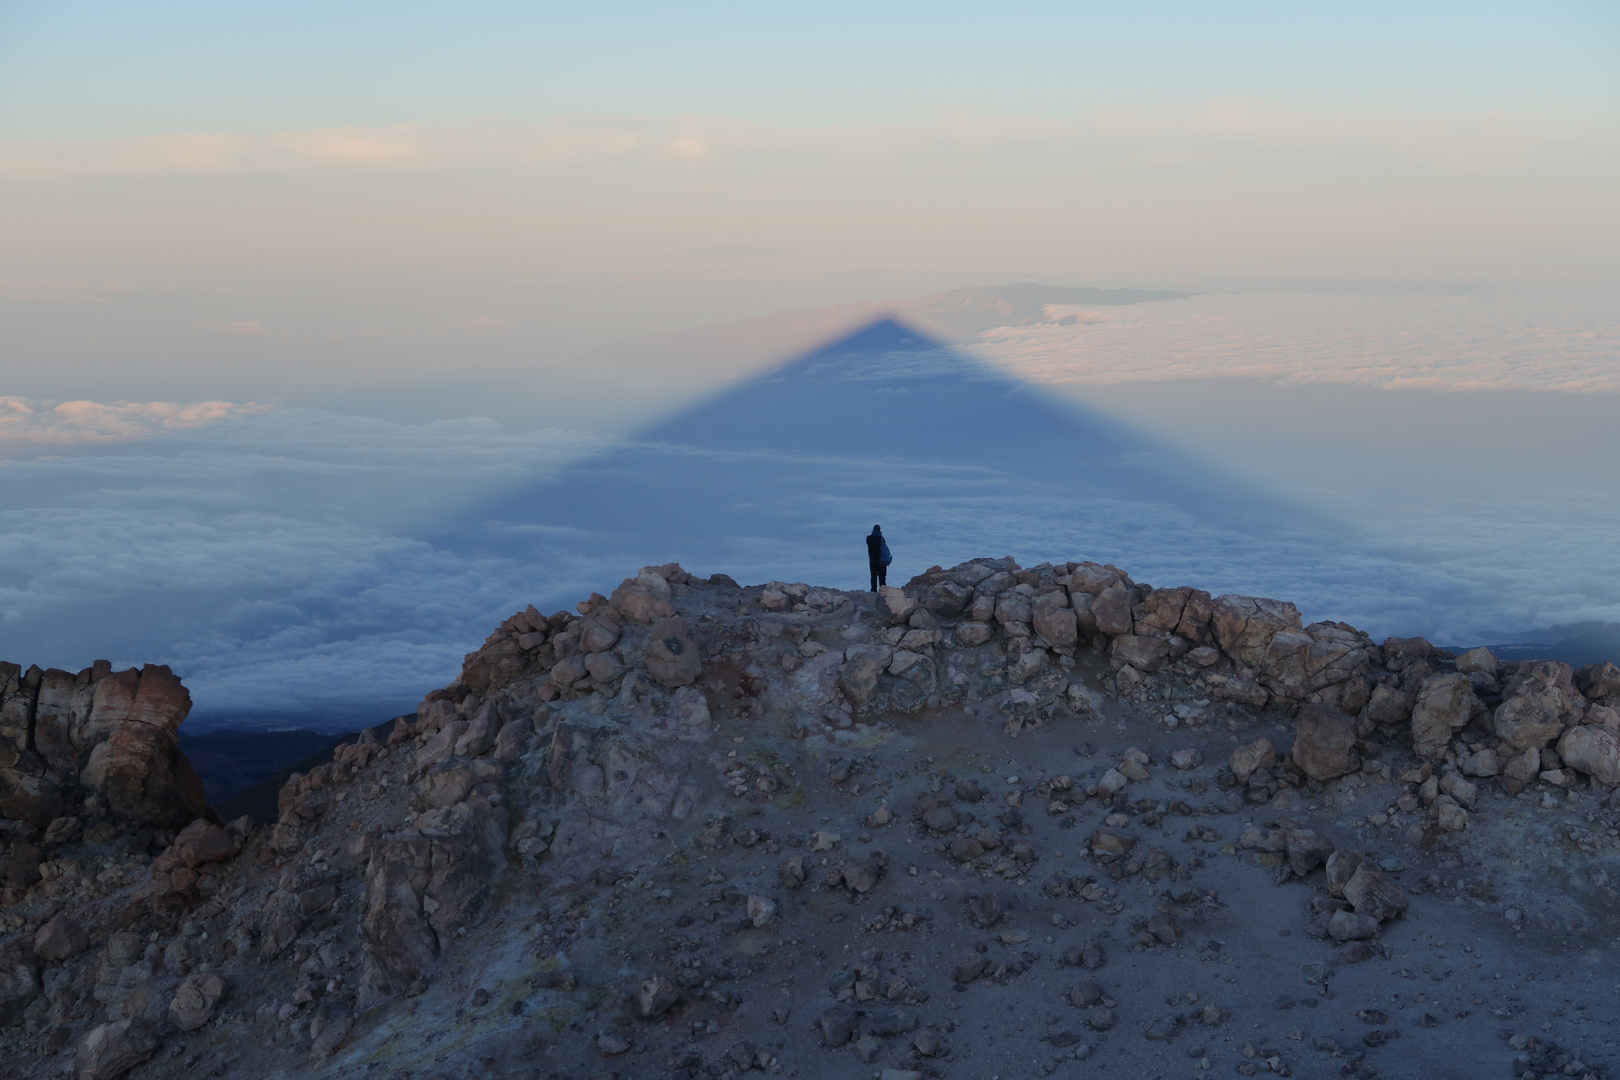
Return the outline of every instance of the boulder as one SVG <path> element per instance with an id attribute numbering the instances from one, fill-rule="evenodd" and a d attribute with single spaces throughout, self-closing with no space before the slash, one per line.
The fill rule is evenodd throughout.
<path id="1" fill-rule="evenodd" d="M 1557 753 L 1565 765 L 1580 771 L 1607 786 L 1620 786 L 1620 734 L 1606 726 L 1582 725 L 1565 730 L 1557 745 Z"/>
<path id="2" fill-rule="evenodd" d="M 1380 923 L 1370 916 L 1354 911 L 1342 910 L 1334 913 L 1329 921 L 1328 932 L 1335 941 L 1351 941 L 1369 939 L 1377 934 Z"/>
<path id="3" fill-rule="evenodd" d="M 777 903 L 766 896 L 753 895 L 747 898 L 745 910 L 748 918 L 754 927 L 761 928 L 771 923 L 775 918 L 778 908 Z"/>
<path id="4" fill-rule="evenodd" d="M 1274 600 L 1234 595 L 1224 595 L 1212 601 L 1211 628 L 1216 642 L 1224 653 L 1234 661 L 1252 668 L 1260 668 L 1273 640 L 1278 633 L 1288 630 L 1302 630 L 1302 623 L 1297 609 L 1293 604 Z"/>
<path id="5" fill-rule="evenodd" d="M 1375 724 L 1388 727 L 1409 725 L 1416 700 L 1416 695 L 1398 688 L 1380 684 L 1373 687 L 1366 708 L 1366 716 Z"/>
<path id="6" fill-rule="evenodd" d="M 1572 667 L 1566 663 L 1542 660 L 1523 664 L 1504 690 L 1504 700 L 1494 714 L 1493 722 L 1496 735 L 1515 750 L 1544 747 L 1558 737 L 1566 727 L 1578 722 L 1586 704 L 1574 687 Z"/>
<path id="7" fill-rule="evenodd" d="M 205 815 L 207 803 L 201 780 L 178 747 L 178 730 L 191 709 L 190 694 L 167 666 L 147 664 L 139 670 L 110 673 L 97 682 L 89 716 L 77 736 L 80 759 L 85 761 L 79 782 L 103 796 L 112 815 L 123 821 L 161 828 L 179 828 Z"/>
<path id="8" fill-rule="evenodd" d="M 1459 764 L 1463 775 L 1477 777 L 1489 777 L 1497 775 L 1501 770 L 1501 763 L 1499 757 L 1493 748 L 1486 747 L 1463 758 Z"/>
<path id="9" fill-rule="evenodd" d="M 884 585 L 879 587 L 878 604 L 879 613 L 893 622 L 905 623 L 918 608 L 917 600 L 906 595 L 902 589 Z"/>
<path id="10" fill-rule="evenodd" d="M 1111 654 L 1115 660 L 1141 671 L 1150 672 L 1160 670 L 1169 655 L 1169 645 L 1165 639 L 1131 634 L 1124 634 L 1114 637 Z"/>
<path id="11" fill-rule="evenodd" d="M 495 755 L 499 761 L 511 763 L 520 759 L 527 750 L 534 733 L 531 722 L 526 718 L 520 718 L 502 726 L 496 740 Z"/>
<path id="12" fill-rule="evenodd" d="M 667 580 L 650 568 L 645 568 L 634 578 L 626 578 L 611 595 L 610 602 L 615 610 L 626 619 L 632 622 L 649 625 L 671 617 L 675 613 L 671 604 L 672 591 Z"/>
<path id="13" fill-rule="evenodd" d="M 217 1006 L 225 994 L 228 985 L 221 976 L 212 972 L 199 972 L 189 976 L 181 982 L 172 999 L 168 1011 L 169 1020 L 182 1032 L 194 1031 L 204 1026 L 213 1016 Z"/>
<path id="14" fill-rule="evenodd" d="M 1262 738 L 1250 744 L 1237 747 L 1231 752 L 1228 765 L 1240 784 L 1246 784 L 1252 775 L 1260 769 L 1269 769 L 1276 765 L 1277 761 L 1275 750 L 1269 740 Z"/>
<path id="15" fill-rule="evenodd" d="M 579 647 L 581 652 L 594 654 L 606 652 L 618 643 L 622 631 L 620 623 L 611 610 L 586 618 L 581 633 Z"/>
<path id="16" fill-rule="evenodd" d="M 1133 606 L 1132 616 L 1135 633 L 1154 634 L 1167 637 L 1176 633 L 1181 622 L 1188 597 L 1194 591 L 1188 587 L 1152 590 Z"/>
<path id="17" fill-rule="evenodd" d="M 1325 865 L 1327 889 L 1330 897 L 1344 898 L 1344 889 L 1364 861 L 1363 855 L 1358 851 L 1347 849 L 1337 849 L 1328 856 Z"/>
<path id="18" fill-rule="evenodd" d="M 236 839 L 224 829 L 205 820 L 199 819 L 184 827 L 161 859 L 167 858 L 168 866 L 181 865 L 193 869 L 206 864 L 227 860 L 235 856 L 238 851 Z"/>
<path id="19" fill-rule="evenodd" d="M 323 1001 L 310 1023 L 311 1047 L 311 1058 L 319 1061 L 331 1056 L 341 1047 L 351 1031 L 354 1023 L 354 1013 L 347 1003 L 340 998 L 333 997 Z"/>
<path id="20" fill-rule="evenodd" d="M 1454 734 L 1467 724 L 1478 702 L 1467 674 L 1444 673 L 1426 677 L 1417 696 L 1411 718 L 1413 749 L 1418 756 L 1435 761 L 1444 754 Z"/>
<path id="21" fill-rule="evenodd" d="M 1468 781 L 1459 772 L 1448 772 L 1439 780 L 1439 791 L 1451 797 L 1460 805 L 1472 809 L 1476 803 L 1478 789 L 1476 785 Z"/>
<path id="22" fill-rule="evenodd" d="M 1060 592 L 1039 597 L 1033 606 L 1032 623 L 1035 632 L 1053 646 L 1060 648 L 1074 645 L 1078 640 L 1078 625 L 1075 611 L 1068 606 L 1066 595 Z"/>
<path id="23" fill-rule="evenodd" d="M 590 654 L 586 664 L 587 673 L 598 687 L 607 686 L 617 681 L 624 674 L 624 665 L 614 653 L 608 652 Z"/>
<path id="24" fill-rule="evenodd" d="M 1300 630 L 1285 627 L 1277 631 L 1271 639 L 1260 665 L 1260 679 L 1276 696 L 1289 700 L 1304 700 L 1358 710 L 1366 703 L 1369 681 L 1367 674 L 1372 656 L 1370 639 L 1344 623 L 1318 622 Z"/>
<path id="25" fill-rule="evenodd" d="M 560 689 L 566 690 L 587 677 L 588 656 L 576 654 L 559 660 L 552 668 L 550 674 L 551 681 Z"/>
<path id="26" fill-rule="evenodd" d="M 839 672 L 839 686 L 852 703 L 858 706 L 866 704 L 875 693 L 878 681 L 890 658 L 890 654 L 883 646 L 856 646 L 846 652 L 846 659 Z"/>
<path id="27" fill-rule="evenodd" d="M 26 822 L 40 829 L 48 828 L 53 821 L 62 816 L 65 806 L 61 788 L 49 779 L 10 768 L 0 769 L 0 817 Z"/>
<path id="28" fill-rule="evenodd" d="M 55 916 L 42 925 L 34 936 L 34 951 L 39 960 L 49 963 L 68 960 L 84 952 L 89 946 L 89 934 L 70 916 L 64 913 Z"/>
<path id="29" fill-rule="evenodd" d="M 957 627 L 955 634 L 957 642 L 964 647 L 974 647 L 985 644 L 993 636 L 988 622 L 966 622 Z"/>
<path id="30" fill-rule="evenodd" d="M 23 1011 L 41 992 L 38 959 L 26 938 L 0 947 L 0 1027 L 8 1026 L 21 1018 Z"/>
<path id="31" fill-rule="evenodd" d="M 1093 600 L 1090 607 L 1090 613 L 1099 633 L 1111 635 L 1130 634 L 1132 630 L 1132 590 L 1122 584 L 1117 583 L 1102 590 Z"/>
<path id="32" fill-rule="evenodd" d="M 155 1028 L 142 1019 L 129 1019 L 96 1026 L 82 1038 L 77 1048 L 78 1080 L 111 1080 L 147 1060 L 159 1045 L 159 1037 Z"/>
<path id="33" fill-rule="evenodd" d="M 1620 668 L 1608 660 L 1598 664 L 1587 665 L 1575 672 L 1576 685 L 1585 697 L 1594 701 L 1620 699 Z"/>
<path id="34" fill-rule="evenodd" d="M 701 660 L 699 648 L 689 635 L 684 619 L 668 618 L 653 626 L 652 637 L 646 649 L 645 667 L 648 673 L 654 680 L 667 687 L 673 688 L 688 685 L 696 681 L 701 672 Z"/>
<path id="35" fill-rule="evenodd" d="M 932 614 L 939 618 L 954 619 L 959 617 L 972 599 L 973 591 L 971 587 L 962 585 L 947 579 L 930 587 L 923 592 L 920 598 L 921 605 Z"/>
<path id="36" fill-rule="evenodd" d="M 18 888 L 25 888 L 36 883 L 41 879 L 40 866 L 44 859 L 43 852 L 37 847 L 22 839 L 14 842 L 4 870 L 5 883 Z"/>
<path id="37" fill-rule="evenodd" d="M 669 1009 L 675 1002 L 678 996 L 677 991 L 669 979 L 662 976 L 654 976 L 642 982 L 638 992 L 638 1002 L 640 1014 L 643 1018 L 652 1018 L 660 1015 Z"/>
<path id="38" fill-rule="evenodd" d="M 1531 747 L 1506 762 L 1501 769 L 1502 784 L 1505 791 L 1511 795 L 1516 794 L 1537 778 L 1541 770 L 1541 753 L 1539 748 Z"/>
<path id="39" fill-rule="evenodd" d="M 465 732 L 467 725 L 465 721 L 455 720 L 448 722 L 429 738 L 428 742 L 419 747 L 415 754 L 415 766 L 418 771 L 424 771 L 449 760 L 454 754 L 456 744 Z M 572 682 L 557 682 L 558 687 L 572 686 Z M 290 781 L 283 789 L 284 793 L 291 789 L 295 792 Z M 552 678 L 555 682 L 558 677 L 554 671 Z"/>
<path id="40" fill-rule="evenodd" d="M 1493 677 L 1498 673 L 1498 658 L 1487 648 L 1482 646 L 1467 651 L 1458 656 L 1455 661 L 1456 671 L 1467 674 L 1480 673 Z"/>
<path id="41" fill-rule="evenodd" d="M 859 1016 L 853 1007 L 845 1004 L 839 1004 L 830 1007 L 823 1012 L 817 1024 L 826 1045 L 830 1047 L 839 1047 L 845 1045 L 853 1035 Z"/>
<path id="42" fill-rule="evenodd" d="M 1011 624 L 1029 624 L 1032 619 L 1033 611 L 1030 599 L 1017 591 L 1008 591 L 997 595 L 994 615 L 995 621 L 1005 626 Z"/>
<path id="43" fill-rule="evenodd" d="M 485 800 L 470 800 L 430 811 L 417 820 L 432 819 L 432 828 L 408 828 L 376 840 L 365 874 L 366 890 L 359 930 L 366 963 L 364 983 L 375 994 L 416 993 L 425 987 L 437 964 L 443 943 L 478 913 L 505 866 L 506 833 L 503 822 L 486 816 L 490 808 Z M 296 909 L 288 914 L 295 928 L 298 924 Z"/>
<path id="44" fill-rule="evenodd" d="M 1355 748 L 1356 740 L 1353 720 L 1342 713 L 1319 705 L 1307 704 L 1298 715 L 1295 741 L 1289 759 L 1305 774 L 1318 781 L 1325 781 L 1360 770 L 1360 759 Z"/>
<path id="45" fill-rule="evenodd" d="M 1395 918 L 1407 909 L 1408 901 L 1401 887 L 1377 865 L 1362 860 L 1343 887 L 1343 896 L 1353 907 L 1357 913 L 1367 915 L 1381 923 Z"/>
<path id="46" fill-rule="evenodd" d="M 487 702 L 478 709 L 454 743 L 454 756 L 477 757 L 492 748 L 498 735 L 501 723 L 500 716 L 493 704 Z M 596 660 L 593 655 L 587 666 Z"/>
<path id="47" fill-rule="evenodd" d="M 1303 877 L 1324 863 L 1335 849 L 1331 841 L 1309 829 L 1294 828 L 1287 831 L 1286 847 L 1290 868 L 1295 875 Z"/>

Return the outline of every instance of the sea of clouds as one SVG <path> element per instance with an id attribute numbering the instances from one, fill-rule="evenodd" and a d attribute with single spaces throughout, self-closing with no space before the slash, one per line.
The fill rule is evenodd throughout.
<path id="1" fill-rule="evenodd" d="M 222 403 L 0 401 L 0 658 L 76 669 L 96 660 L 173 663 L 193 691 L 199 720 L 349 727 L 412 708 L 425 690 L 445 684 L 498 620 L 529 603 L 553 611 L 650 563 L 678 560 L 695 572 L 864 587 L 862 533 L 881 520 L 896 552 L 896 576 L 978 555 L 1114 561 L 1142 580 L 1291 598 L 1309 618 L 1342 618 L 1378 635 L 1419 633 L 1456 644 L 1511 629 L 1588 619 L 1620 620 L 1620 438 L 1613 431 L 1616 326 L 1585 309 L 1492 317 L 1469 297 L 1230 296 L 1104 310 L 1090 322 L 989 331 L 977 350 L 988 366 L 928 342 L 883 335 L 728 390 L 624 440 L 553 430 L 518 432 L 478 418 L 408 425 L 330 411 Z M 1424 388 L 1390 388 L 1403 364 Z"/>

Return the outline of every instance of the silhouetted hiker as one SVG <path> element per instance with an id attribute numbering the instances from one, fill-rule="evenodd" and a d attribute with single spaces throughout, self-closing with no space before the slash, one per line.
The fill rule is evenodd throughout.
<path id="1" fill-rule="evenodd" d="M 876 592 L 880 585 L 886 585 L 887 568 L 892 560 L 892 556 L 881 532 L 881 526 L 875 525 L 872 531 L 866 538 L 869 561 L 870 579 L 870 590 Z"/>

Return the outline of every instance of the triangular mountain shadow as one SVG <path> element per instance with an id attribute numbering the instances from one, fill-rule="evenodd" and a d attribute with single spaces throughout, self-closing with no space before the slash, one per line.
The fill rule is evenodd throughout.
<path id="1" fill-rule="evenodd" d="M 859 538 L 878 520 L 922 567 L 963 550 L 975 555 L 1039 537 L 1042 547 L 1081 553 L 1057 531 L 1085 533 L 1089 516 L 1128 514 L 1131 506 L 1156 506 L 1213 528 L 1254 536 L 1311 525 L 1306 515 L 1190 454 L 1096 411 L 1072 404 L 886 317 L 653 425 L 633 439 L 548 479 L 502 497 L 472 516 L 478 527 L 433 539 L 447 547 L 586 565 L 613 553 L 625 561 L 680 559 L 695 568 L 842 566 L 834 581 L 864 577 Z M 1141 529 L 1163 529 L 1165 516 L 1142 514 Z M 1132 528 L 1130 522 L 1110 521 L 1109 533 Z"/>

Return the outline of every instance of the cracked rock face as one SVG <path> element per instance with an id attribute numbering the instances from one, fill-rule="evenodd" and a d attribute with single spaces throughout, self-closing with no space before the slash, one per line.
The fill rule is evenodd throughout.
<path id="1" fill-rule="evenodd" d="M 280 789 L 274 821 L 217 821 L 173 745 L 190 700 L 168 670 L 55 672 L 0 666 L 0 1041 L 22 1076 L 465 1076 L 574 1078 L 841 1077 L 863 1070 L 889 1080 L 1074 1073 L 1094 1060 L 1131 1075 L 1434 1075 L 1511 1069 L 1516 1076 L 1613 1075 L 1618 1000 L 1584 961 L 1618 939 L 1620 674 L 1610 665 L 1505 664 L 1480 649 L 1455 658 L 1418 638 L 1376 642 L 1344 623 L 1309 623 L 1287 602 L 1138 584 L 1119 568 L 1083 562 L 1025 568 L 1005 557 L 935 568 L 875 596 L 782 581 L 753 586 L 651 566 L 567 612 L 517 611 L 412 715 L 368 731 Z"/>

